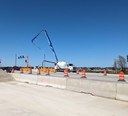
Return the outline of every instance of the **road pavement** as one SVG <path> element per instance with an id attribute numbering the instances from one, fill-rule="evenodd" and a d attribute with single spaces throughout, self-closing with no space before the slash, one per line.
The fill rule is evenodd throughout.
<path id="1" fill-rule="evenodd" d="M 59 89 L 49 87 L 41 86 L 13 81 L 14 82 L 5 82 L 7 83 L 1 82 L 0 85 L 0 116 L 127 116 L 128 114 L 128 102 L 126 102 L 115 100 L 109 99 L 93 96 L 89 94 L 80 93 Z"/>

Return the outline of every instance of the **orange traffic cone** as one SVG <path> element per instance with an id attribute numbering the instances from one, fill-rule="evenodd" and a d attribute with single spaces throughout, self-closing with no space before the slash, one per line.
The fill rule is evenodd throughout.
<path id="1" fill-rule="evenodd" d="M 79 74 L 79 70 L 77 68 L 76 73 L 77 74 Z"/>
<path id="2" fill-rule="evenodd" d="M 80 78 L 86 78 L 86 71 L 84 70 L 82 70 L 82 77 Z"/>
<path id="3" fill-rule="evenodd" d="M 14 73 L 14 68 L 12 68 L 11 73 Z"/>
<path id="4" fill-rule="evenodd" d="M 66 68 L 64 71 L 64 77 L 68 77 L 68 70 Z"/>
<path id="5" fill-rule="evenodd" d="M 40 68 L 38 68 L 37 76 L 38 75 L 40 75 Z"/>
<path id="6" fill-rule="evenodd" d="M 23 73 L 23 69 L 21 67 L 20 69 L 20 73 Z"/>
<path id="7" fill-rule="evenodd" d="M 125 81 L 124 76 L 124 72 L 122 71 L 120 71 L 119 76 L 119 80 L 117 81 Z"/>
<path id="8" fill-rule="evenodd" d="M 46 70 L 46 74 L 47 76 L 50 75 L 50 71 L 48 67 Z"/>
<path id="9" fill-rule="evenodd" d="M 29 68 L 29 72 L 27 73 L 32 74 L 32 70 L 33 69 Z"/>
<path id="10" fill-rule="evenodd" d="M 104 76 L 107 76 L 107 70 L 105 68 L 104 72 Z"/>

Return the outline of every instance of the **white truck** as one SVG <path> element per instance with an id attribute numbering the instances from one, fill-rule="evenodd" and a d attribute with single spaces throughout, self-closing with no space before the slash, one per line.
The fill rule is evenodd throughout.
<path id="1" fill-rule="evenodd" d="M 75 72 L 76 71 L 76 67 L 72 64 L 67 64 L 67 63 L 63 61 L 60 61 L 56 63 L 54 68 L 58 71 L 64 71 L 64 69 L 67 69 L 71 72 Z"/>

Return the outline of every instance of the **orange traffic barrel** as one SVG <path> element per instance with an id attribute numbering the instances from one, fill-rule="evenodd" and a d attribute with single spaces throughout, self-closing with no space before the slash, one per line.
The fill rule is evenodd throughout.
<path id="1" fill-rule="evenodd" d="M 50 75 L 50 71 L 48 67 L 46 70 L 46 75 Z"/>
<path id="2" fill-rule="evenodd" d="M 77 68 L 76 73 L 77 74 L 79 74 L 79 70 Z"/>
<path id="3" fill-rule="evenodd" d="M 65 69 L 64 72 L 64 77 L 68 77 L 68 69 Z"/>
<path id="4" fill-rule="evenodd" d="M 105 68 L 104 72 L 104 76 L 107 76 L 107 70 Z"/>
<path id="5" fill-rule="evenodd" d="M 29 72 L 27 73 L 32 74 L 32 70 L 33 69 L 29 68 Z"/>
<path id="6" fill-rule="evenodd" d="M 81 78 L 86 78 L 86 71 L 84 70 L 82 70 L 82 74 Z"/>
<path id="7" fill-rule="evenodd" d="M 40 68 L 38 68 L 37 75 L 40 75 Z"/>
<path id="8" fill-rule="evenodd" d="M 20 73 L 23 73 L 23 69 L 21 67 L 20 69 Z"/>
<path id="9" fill-rule="evenodd" d="M 124 76 L 124 72 L 122 71 L 120 71 L 119 76 L 119 80 L 117 81 L 125 81 Z"/>
<path id="10" fill-rule="evenodd" d="M 14 73 L 14 68 L 12 68 L 11 73 Z"/>

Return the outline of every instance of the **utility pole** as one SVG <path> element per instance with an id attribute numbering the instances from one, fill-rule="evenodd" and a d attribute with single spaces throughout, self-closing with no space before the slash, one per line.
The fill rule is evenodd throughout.
<path id="1" fill-rule="evenodd" d="M 27 68 L 30 67 L 29 64 L 29 58 L 30 57 L 26 56 L 26 60 L 25 61 L 27 65 Z"/>
<path id="2" fill-rule="evenodd" d="M 15 54 L 15 66 L 17 66 L 17 54 Z"/>

